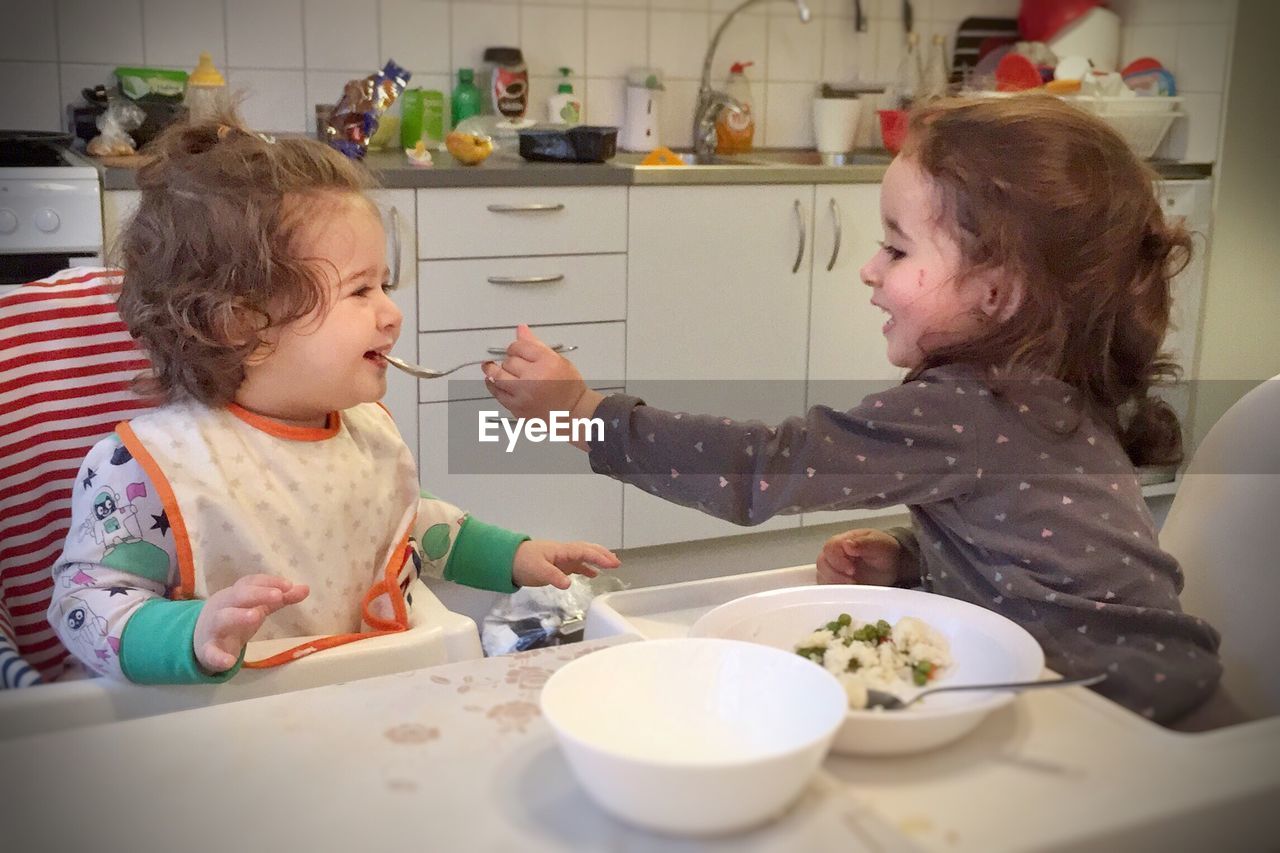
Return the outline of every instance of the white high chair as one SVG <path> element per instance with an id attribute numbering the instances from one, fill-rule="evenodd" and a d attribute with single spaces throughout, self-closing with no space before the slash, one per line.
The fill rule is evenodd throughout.
<path id="1" fill-rule="evenodd" d="M 423 583 L 414 583 L 411 629 L 334 648 L 268 670 L 244 670 L 223 685 L 142 686 L 92 679 L 57 682 L 69 655 L 45 620 L 52 586 L 50 571 L 60 552 L 69 524 L 71 487 L 84 454 L 120 421 L 145 413 L 149 405 L 132 391 L 131 380 L 148 365 L 115 312 L 120 271 L 78 267 L 0 296 L 0 525 L 0 689 L 0 701 L 0 739 L 180 710 L 482 657 L 478 631 L 472 619 L 447 609 Z M 263 659 L 300 641 L 296 638 L 248 644 L 247 659 Z M 51 683 L 31 685 L 42 677 Z"/>
<path id="2" fill-rule="evenodd" d="M 1222 634 L 1223 689 L 1233 702 L 1252 718 L 1280 715 L 1280 626 L 1273 611 L 1280 600 L 1280 542 L 1277 538 L 1277 523 L 1280 519 L 1280 375 L 1260 384 L 1234 404 L 1208 432 L 1185 472 L 1160 533 L 1160 545 L 1179 560 L 1187 581 L 1181 597 L 1185 609 L 1214 625 Z"/>

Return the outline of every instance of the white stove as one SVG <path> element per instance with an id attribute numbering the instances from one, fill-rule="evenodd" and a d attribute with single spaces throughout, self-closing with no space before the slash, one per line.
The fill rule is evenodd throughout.
<path id="1" fill-rule="evenodd" d="M 103 252 L 102 204 L 99 175 L 94 165 L 66 147 L 71 138 L 63 134 L 10 131 L 0 131 L 0 289 L 34 280 L 70 266 L 101 264 Z"/>

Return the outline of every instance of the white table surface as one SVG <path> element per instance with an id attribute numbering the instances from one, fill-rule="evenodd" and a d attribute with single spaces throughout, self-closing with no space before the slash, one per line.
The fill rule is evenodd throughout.
<path id="1" fill-rule="evenodd" d="M 537 706 L 539 689 L 552 672 L 576 656 L 634 637 L 612 637 L 505 657 L 479 660 L 150 718 L 0 743 L 5 790 L 0 798 L 0 846 L 7 850 L 280 850 L 760 851 L 1029 850 L 1274 850 L 1280 843 L 1280 718 L 1199 735 L 1181 735 L 1163 730 L 1081 688 L 1026 694 L 955 745 L 917 757 L 864 759 L 830 756 L 797 806 L 781 819 L 753 832 L 707 842 L 670 839 L 629 828 L 595 808 L 573 779 Z"/>

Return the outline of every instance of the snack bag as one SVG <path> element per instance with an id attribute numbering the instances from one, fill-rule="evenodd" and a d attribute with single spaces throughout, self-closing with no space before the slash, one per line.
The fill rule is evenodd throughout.
<path id="1" fill-rule="evenodd" d="M 380 117 L 403 91 L 411 75 L 392 61 L 388 61 L 383 69 L 363 79 L 349 81 L 344 88 L 343 95 L 324 124 L 324 135 L 329 144 L 353 159 L 363 159 L 367 152 L 370 141 L 377 129 Z"/>

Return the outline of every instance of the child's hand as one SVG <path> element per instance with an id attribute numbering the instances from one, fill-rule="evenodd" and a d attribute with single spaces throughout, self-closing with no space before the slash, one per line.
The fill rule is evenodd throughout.
<path id="1" fill-rule="evenodd" d="M 891 586 L 898 581 L 902 553 L 900 544 L 892 535 L 876 529 L 855 529 L 833 536 L 826 541 L 817 560 L 817 583 L 851 583 L 884 586 Z"/>
<path id="2" fill-rule="evenodd" d="M 235 665 L 243 648 L 261 626 L 267 616 L 286 606 L 298 603 L 307 597 L 309 589 L 306 585 L 293 583 L 281 577 L 260 574 L 242 577 L 231 586 L 214 593 L 207 599 L 195 626 L 193 644 L 197 661 L 209 673 L 224 672 Z"/>
<path id="3" fill-rule="evenodd" d="M 533 417 L 546 419 L 551 411 L 569 411 L 573 417 L 591 417 L 601 396 L 589 392 L 579 372 L 570 361 L 554 351 L 534 335 L 524 323 L 517 326 L 516 340 L 509 345 L 503 363 L 487 362 L 482 366 L 491 395 L 517 417 Z M 589 412 L 583 409 L 590 397 Z"/>
<path id="4" fill-rule="evenodd" d="M 559 542 L 548 540 L 528 540 L 520 544 L 515 553 L 512 568 L 513 581 L 520 586 L 540 586 L 549 584 L 561 589 L 567 589 L 571 584 L 566 572 L 582 574 L 588 577 L 596 577 L 599 568 L 616 568 L 621 562 L 613 552 L 597 544 L 585 542 Z"/>

